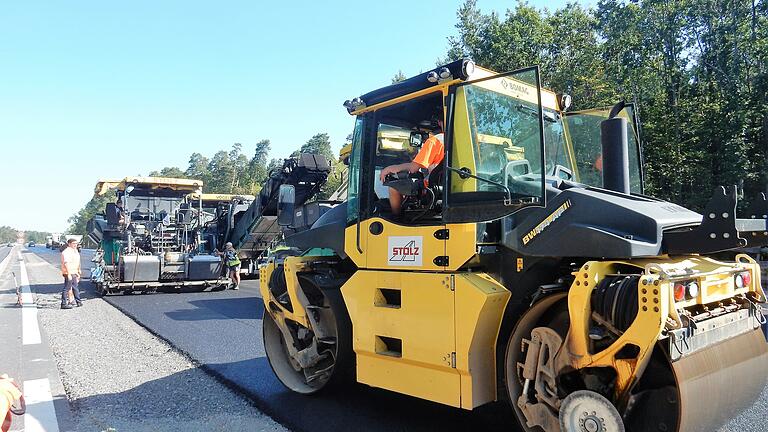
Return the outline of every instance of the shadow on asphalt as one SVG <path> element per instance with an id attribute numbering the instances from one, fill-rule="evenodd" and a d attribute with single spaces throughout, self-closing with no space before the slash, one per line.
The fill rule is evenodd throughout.
<path id="1" fill-rule="evenodd" d="M 358 384 L 352 384 L 322 392 L 313 396 L 303 396 L 292 392 L 283 387 L 275 377 L 265 357 L 224 364 L 206 364 L 201 367 L 252 400 L 261 410 L 292 430 L 301 431 L 324 432 L 357 431 L 363 430 L 367 432 L 380 431 L 466 431 L 513 432 L 518 431 L 511 409 L 504 403 L 488 404 L 471 412 Z"/>
<path id="2" fill-rule="evenodd" d="M 138 421 L 147 424 L 158 423 L 164 419 L 172 422 L 180 420 L 193 421 L 206 421 L 210 419 L 210 408 L 222 409 L 221 401 L 206 391 L 207 386 L 200 388 L 201 379 L 211 379 L 197 369 L 188 369 L 159 379 L 151 380 L 119 393 L 102 393 L 70 400 L 74 412 L 97 410 L 100 419 L 110 419 L 101 424 L 98 430 L 114 427 L 121 431 L 126 430 Z"/>
<path id="3" fill-rule="evenodd" d="M 64 282 L 62 277 L 61 283 L 51 284 L 40 284 L 30 285 L 31 291 L 37 294 L 60 294 L 62 291 Z M 79 287 L 82 292 L 83 290 L 83 286 L 82 282 Z"/>
<path id="4" fill-rule="evenodd" d="M 195 306 L 195 309 L 183 309 L 166 312 L 166 316 L 174 320 L 181 321 L 196 321 L 220 319 L 224 318 L 229 319 L 263 319 L 263 308 L 258 299 L 237 297 L 229 299 L 216 299 L 194 300 L 188 302 L 188 304 Z"/>

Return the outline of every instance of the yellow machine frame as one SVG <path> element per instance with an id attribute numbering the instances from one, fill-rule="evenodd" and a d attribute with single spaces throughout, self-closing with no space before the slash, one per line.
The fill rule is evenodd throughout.
<path id="1" fill-rule="evenodd" d="M 470 409 L 500 399 L 496 388 L 502 377 L 497 376 L 500 335 L 512 291 L 501 282 L 483 271 L 471 271 L 466 265 L 477 259 L 480 223 L 457 223 L 405 226 L 380 217 L 372 217 L 347 227 L 344 234 L 345 254 L 358 268 L 340 288 L 352 325 L 352 345 L 356 362 L 356 378 L 358 382 L 464 409 Z M 667 331 L 681 328 L 686 308 L 711 305 L 737 298 L 747 301 L 765 301 L 758 264 L 746 255 L 740 255 L 733 264 L 699 256 L 659 257 L 620 261 L 588 261 L 577 271 L 567 293 L 570 327 L 561 342 L 566 348 L 555 360 L 556 369 L 610 368 L 616 371 L 615 400 L 626 401 L 628 392 L 648 364 L 654 348 Z M 620 268 L 634 267 L 640 275 L 637 318 L 607 349 L 593 352 L 589 336 L 590 322 L 598 318 L 591 309 L 591 297 L 597 283 Z M 284 258 L 287 292 L 294 310 L 289 310 L 274 299 L 267 284 L 277 264 L 273 261 L 261 267 L 261 293 L 268 311 L 285 335 L 285 319 L 311 328 L 297 274 L 310 269 L 312 262 L 326 258 L 305 256 Z M 435 86 L 353 111 L 352 115 L 361 115 L 434 93 L 447 97 L 451 87 L 464 82 L 456 79 L 439 83 Z M 471 142 L 468 114 L 461 103 L 456 103 L 454 128 L 454 142 Z M 696 280 L 701 290 L 695 298 L 677 302 L 673 298 L 673 285 L 678 280 Z M 421 261 L 393 263 L 389 256 L 393 248 L 420 248 Z M 454 148 L 452 165 L 475 168 L 474 151 L 467 146 Z M 553 92 L 541 90 L 541 102 L 544 107 L 558 111 L 558 100 Z M 733 275 L 744 270 L 753 275 L 749 287 L 735 287 Z M 620 358 L 617 354 L 628 345 L 637 346 L 638 354 L 631 358 Z M 493 72 L 479 68 L 471 79 L 492 76 Z M 463 183 L 452 181 L 452 187 L 474 187 L 472 178 Z M 523 258 L 517 258 L 516 272 L 525 270 Z M 514 158 L 523 148 L 513 146 L 509 157 Z M 411 239 L 411 244 L 396 244 L 398 238 Z M 454 95 L 460 102 L 464 96 L 460 88 Z M 346 157 L 354 153 L 348 146 L 342 151 Z M 484 136 L 491 144 L 501 138 Z M 574 159 L 572 147 L 567 157 Z"/>

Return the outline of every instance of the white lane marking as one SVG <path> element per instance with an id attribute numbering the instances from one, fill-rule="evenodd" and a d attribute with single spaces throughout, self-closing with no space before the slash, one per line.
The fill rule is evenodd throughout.
<path id="1" fill-rule="evenodd" d="M 24 418 L 25 432 L 58 432 L 59 428 L 50 387 L 50 381 L 46 378 L 40 379 L 24 381 L 23 386 L 23 392 L 25 397 L 27 408 Z"/>
<path id="2" fill-rule="evenodd" d="M 41 344 L 41 337 L 38 320 L 38 312 L 36 303 L 35 303 L 29 286 L 29 282 L 25 264 L 22 260 L 20 263 L 20 280 L 22 296 L 22 344 L 25 345 Z"/>

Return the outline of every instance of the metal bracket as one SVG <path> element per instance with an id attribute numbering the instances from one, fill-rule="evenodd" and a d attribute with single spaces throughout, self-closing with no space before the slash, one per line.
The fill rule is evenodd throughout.
<path id="1" fill-rule="evenodd" d="M 668 254 L 709 253 L 745 247 L 749 244 L 744 233 L 762 234 L 752 242 L 765 243 L 768 239 L 765 234 L 767 219 L 736 219 L 737 195 L 737 187 L 733 186 L 727 189 L 721 186 L 716 189 L 705 209 L 701 224 L 695 228 L 684 231 L 673 231 L 664 233 L 664 243 Z M 755 206 L 759 210 L 764 207 L 759 201 Z"/>
<path id="2" fill-rule="evenodd" d="M 449 257 L 447 256 L 438 256 L 434 258 L 433 263 L 437 266 L 443 267 L 447 267 L 449 264 Z"/>
<path id="3" fill-rule="evenodd" d="M 434 233 L 434 237 L 439 240 L 445 240 L 449 239 L 449 229 L 445 228 L 446 229 L 440 229 L 435 231 Z"/>

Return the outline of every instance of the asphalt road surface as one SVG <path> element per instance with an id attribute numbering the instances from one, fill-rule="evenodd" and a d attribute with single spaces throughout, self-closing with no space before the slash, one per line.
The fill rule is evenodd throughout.
<path id="1" fill-rule="evenodd" d="M 265 413 L 292 430 L 318 432 L 365 431 L 513 431 L 510 425 L 515 424 L 510 409 L 504 404 L 490 404 L 470 412 L 361 385 L 310 397 L 297 395 L 285 389 L 274 376 L 266 359 L 261 338 L 261 323 L 263 308 L 256 280 L 243 281 L 239 291 L 107 296 L 107 301 L 187 355 L 204 369 L 250 399 Z M 768 411 L 768 387 L 755 405 L 719 432 L 739 432 L 762 431 Z M 34 251 L 52 263 L 57 264 L 58 254 L 37 246 Z M 84 268 L 90 253 L 83 251 Z"/>

